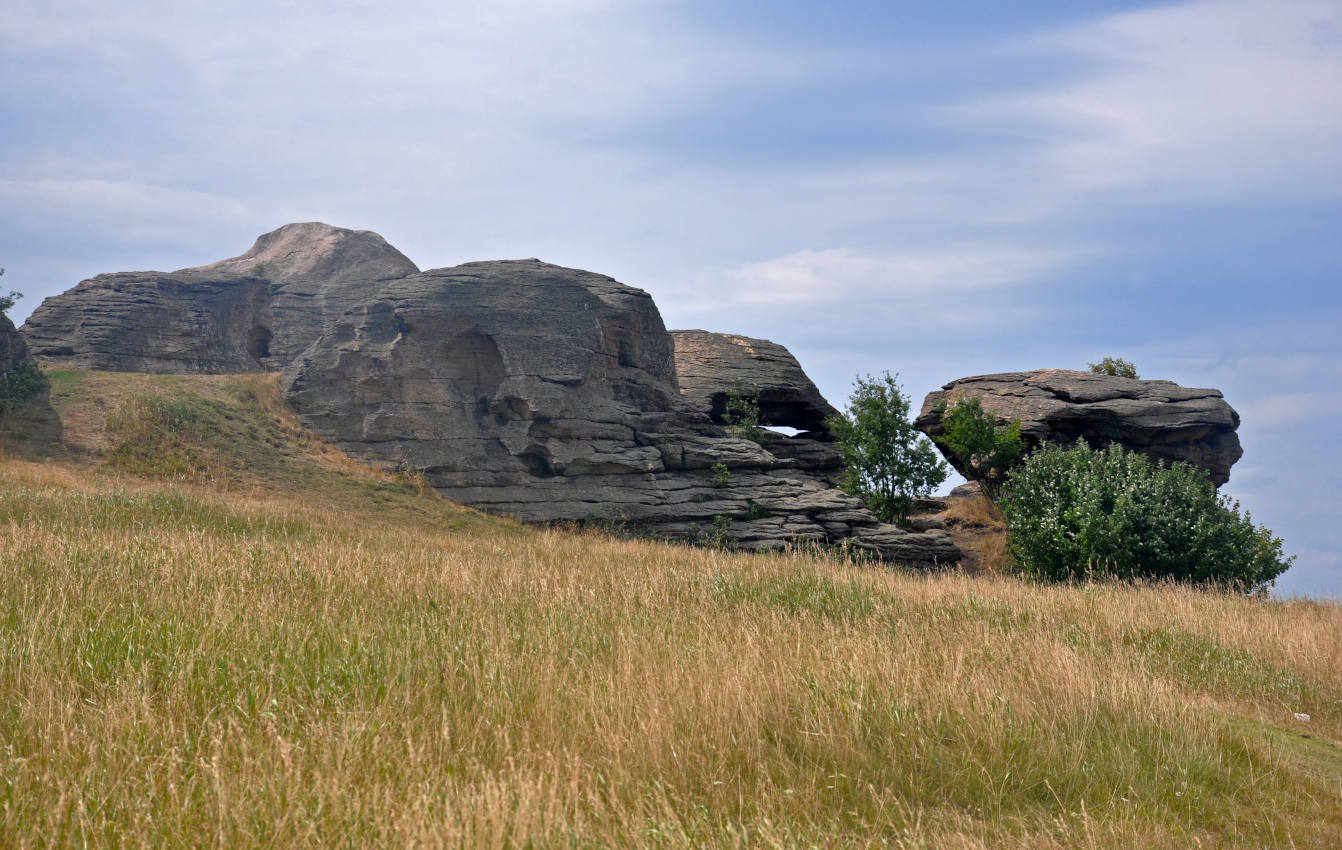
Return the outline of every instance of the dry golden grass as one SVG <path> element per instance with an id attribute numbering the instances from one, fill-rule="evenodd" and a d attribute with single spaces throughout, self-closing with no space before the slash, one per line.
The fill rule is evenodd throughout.
<path id="1" fill-rule="evenodd" d="M 383 483 L 302 491 L 149 481 L 75 465 L 0 459 L 0 846 L 435 847 L 1335 847 L 1342 823 L 1342 605 L 1253 600 L 1166 586 L 1038 586 L 1003 577 L 909 574 L 798 555 L 750 556 L 515 526 Z"/>
<path id="2" fill-rule="evenodd" d="M 1005 520 L 997 506 L 988 497 L 979 497 L 950 500 L 942 517 L 952 538 L 966 555 L 964 566 L 971 571 L 1006 576 L 1013 571 L 1015 560 L 1008 547 Z"/>

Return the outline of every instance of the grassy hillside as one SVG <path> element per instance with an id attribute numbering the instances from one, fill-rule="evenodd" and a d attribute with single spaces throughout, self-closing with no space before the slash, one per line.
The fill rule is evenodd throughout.
<path id="1" fill-rule="evenodd" d="M 799 554 L 767 558 L 519 527 L 439 501 L 411 480 L 367 472 L 305 433 L 282 410 L 272 377 L 202 378 L 56 373 L 51 394 L 0 429 L 0 847 L 74 846 L 773 847 L 1331 847 L 1342 833 L 1342 605 L 1235 598 L 1171 587 L 1042 587 L 998 577 L 912 575 Z"/>

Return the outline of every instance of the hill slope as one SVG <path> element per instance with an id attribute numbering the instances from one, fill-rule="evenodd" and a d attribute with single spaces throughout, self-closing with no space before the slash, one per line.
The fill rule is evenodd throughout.
<path id="1" fill-rule="evenodd" d="M 532 529 L 458 508 L 403 480 L 360 469 L 302 431 L 281 408 L 270 375 L 223 378 L 57 373 L 50 394 L 0 427 L 0 845 L 371 846 L 876 846 L 937 847 L 1330 846 L 1342 829 L 1342 607 L 1332 603 L 1258 601 L 1167 587 L 1041 587 L 1001 578 L 897 573 L 810 555 L 755 556 Z"/>

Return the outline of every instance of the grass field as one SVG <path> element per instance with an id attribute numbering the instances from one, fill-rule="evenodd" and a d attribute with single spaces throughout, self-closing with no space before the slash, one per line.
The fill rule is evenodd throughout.
<path id="1" fill-rule="evenodd" d="M 920 575 L 806 555 L 753 556 L 523 527 L 442 502 L 410 480 L 362 469 L 303 432 L 279 406 L 273 377 L 192 378 L 56 373 L 50 396 L 0 429 L 0 846 L 347 847 L 1335 847 L 1342 837 L 1342 605 L 1322 602 L 1253 600 L 1164 586 L 1038 586 L 999 576 Z"/>

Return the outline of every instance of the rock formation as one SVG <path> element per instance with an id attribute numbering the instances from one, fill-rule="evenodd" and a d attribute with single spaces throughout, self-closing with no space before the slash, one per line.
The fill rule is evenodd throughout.
<path id="1" fill-rule="evenodd" d="M 838 413 L 825 399 L 787 348 L 768 340 L 696 330 L 674 330 L 669 332 L 675 347 L 675 368 L 681 394 L 689 405 L 721 425 L 729 396 L 735 394 L 758 404 L 762 424 L 787 427 L 799 432 L 793 435 L 767 431 L 761 437 L 769 453 L 796 461 L 798 466 L 834 484 L 842 471 L 842 458 L 834 445 L 827 421 Z"/>
<path id="2" fill-rule="evenodd" d="M 175 272 L 135 272 L 99 275 L 58 296 L 46 299 L 22 328 L 34 356 L 49 365 L 122 371 L 228 373 L 281 368 L 379 281 L 417 272 L 415 265 L 375 233 L 338 228 L 318 223 L 290 224 L 258 238 L 250 251 L 236 258 Z"/>
<path id="3" fill-rule="evenodd" d="M 1218 486 L 1228 481 L 1230 468 L 1243 455 L 1236 433 L 1240 418 L 1218 390 L 1185 388 L 1169 381 L 1132 379 L 1070 370 L 1039 370 L 1028 372 L 1004 373 L 958 379 L 927 396 L 915 425 L 932 438 L 942 433 L 940 405 L 978 396 L 984 409 L 995 416 L 1000 425 L 1019 419 L 1029 448 L 1045 443 L 1070 445 L 1080 437 L 1096 448 L 1115 441 L 1156 461 L 1183 461 L 1205 469 Z M 947 459 L 967 478 L 969 471 L 947 454 Z"/>
<path id="4" fill-rule="evenodd" d="M 7 315 L 0 313 L 0 375 L 26 362 L 29 358 L 29 350 L 23 337 L 15 327 Z"/>
<path id="5" fill-rule="evenodd" d="M 527 260 L 474 263 L 423 272 L 385 283 L 337 322 L 285 370 L 282 384 L 289 403 L 306 424 L 357 457 L 385 466 L 405 464 L 421 470 L 432 488 L 450 499 L 529 521 L 594 521 L 622 525 L 639 532 L 682 539 L 722 533 L 746 549 L 771 548 L 799 540 L 837 542 L 846 537 L 892 561 L 923 565 L 953 563 L 960 555 L 943 533 L 914 534 L 880 523 L 855 500 L 804 469 L 797 460 L 773 454 L 756 443 L 733 437 L 682 398 L 677 383 L 678 359 L 653 301 L 646 293 L 597 274 Z"/>
<path id="6" fill-rule="evenodd" d="M 187 270 L 179 272 L 134 272 L 99 275 L 58 296 L 47 298 L 21 329 L 35 358 L 46 364 L 69 368 L 165 373 L 223 373 L 260 371 L 269 354 L 269 282 L 258 278 Z"/>
<path id="7" fill-rule="evenodd" d="M 419 271 L 416 265 L 375 232 L 334 227 L 321 222 L 288 224 L 259 237 L 249 251 L 237 257 L 200 267 L 195 271 L 257 276 L 274 283 L 270 300 L 272 336 L 269 346 L 269 364 L 281 369 L 317 338 L 322 331 L 364 297 L 368 289 L 379 281 L 398 278 Z"/>
<path id="8" fill-rule="evenodd" d="M 536 522 L 600 521 L 670 538 L 725 537 L 750 550 L 806 540 L 834 543 L 846 539 L 891 561 L 922 565 L 955 563 L 960 553 L 944 533 L 911 533 L 880 523 L 853 498 L 830 486 L 841 465 L 823 422 L 833 411 L 785 348 L 764 340 L 694 332 L 668 334 L 649 295 L 604 276 L 529 260 L 476 263 L 424 272 L 376 234 L 310 223 L 287 225 L 260 237 L 249 252 L 228 260 L 181 271 L 102 274 L 42 303 L 22 330 L 35 356 L 53 366 L 130 371 L 220 373 L 283 369 L 286 398 L 304 422 L 355 456 L 376 464 L 419 468 L 438 493 L 470 505 Z M 803 430 L 794 438 L 769 432 L 761 444 L 733 437 L 714 418 L 738 379 L 772 422 Z"/>

